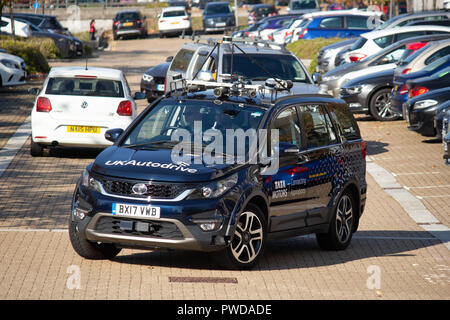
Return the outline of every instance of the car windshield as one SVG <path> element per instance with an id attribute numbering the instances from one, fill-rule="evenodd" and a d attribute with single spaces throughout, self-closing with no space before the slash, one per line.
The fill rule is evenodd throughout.
<path id="1" fill-rule="evenodd" d="M 269 78 L 274 77 L 295 82 L 310 83 L 302 66 L 296 58 L 290 55 L 284 54 L 248 54 L 248 56 L 241 54 L 235 54 L 233 60 L 233 70 L 231 70 L 231 55 L 224 55 L 223 68 L 223 73 L 228 74 L 232 73 L 239 76 L 244 76 L 244 78 L 255 81 L 263 81 Z M 263 66 L 272 75 L 269 75 L 259 66 Z M 252 60 L 257 62 L 253 64 Z"/>
<path id="2" fill-rule="evenodd" d="M 167 18 L 170 17 L 176 17 L 185 16 L 187 15 L 184 10 L 181 10 L 177 11 L 168 11 L 163 13 L 163 17 Z"/>
<path id="3" fill-rule="evenodd" d="M 297 10 L 312 9 L 316 9 L 317 7 L 316 1 L 314 0 L 300 0 L 292 3 L 292 10 Z"/>
<path id="4" fill-rule="evenodd" d="M 131 131 L 123 142 L 122 147 L 152 147 L 156 146 L 163 147 L 172 147 L 182 141 L 185 143 L 194 143 L 194 133 L 197 140 L 201 132 L 201 142 L 204 147 L 213 142 L 218 143 L 222 146 L 223 153 L 227 152 L 232 155 L 235 150 L 230 151 L 226 147 L 226 138 L 230 131 L 242 129 L 245 132 L 250 129 L 257 130 L 264 114 L 264 110 L 258 107 L 246 106 L 236 103 L 223 102 L 219 104 L 206 100 L 187 100 L 183 101 L 166 99 L 162 101 L 147 113 Z M 220 136 L 224 139 L 222 141 L 218 140 Z M 184 138 L 189 139 L 184 142 Z"/>
<path id="5" fill-rule="evenodd" d="M 49 79 L 45 93 L 51 95 L 63 95 L 86 96 L 109 97 L 124 97 L 124 93 L 121 81 L 115 80 L 81 77 L 72 78 L 64 77 L 53 77 Z"/>
<path id="6" fill-rule="evenodd" d="M 135 20 L 139 19 L 139 14 L 136 12 L 125 12 L 127 13 L 122 13 L 118 15 L 117 20 L 123 21 L 124 20 Z"/>
<path id="7" fill-rule="evenodd" d="M 204 15 L 226 14 L 233 12 L 232 11 L 229 4 L 212 4 L 214 5 L 209 5 L 205 8 Z"/>

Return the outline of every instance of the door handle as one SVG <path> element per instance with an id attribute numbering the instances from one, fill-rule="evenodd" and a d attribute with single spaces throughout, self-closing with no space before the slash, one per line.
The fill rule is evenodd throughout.
<path id="1" fill-rule="evenodd" d="M 299 155 L 297 164 L 304 164 L 310 161 L 310 159 L 308 155 Z"/>

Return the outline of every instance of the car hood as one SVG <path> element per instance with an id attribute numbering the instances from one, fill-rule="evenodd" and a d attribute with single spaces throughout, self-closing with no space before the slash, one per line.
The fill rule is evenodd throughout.
<path id="1" fill-rule="evenodd" d="M 25 61 L 21 58 L 17 56 L 6 53 L 0 53 L 0 59 L 7 59 L 12 60 L 18 63 L 19 64 Z"/>
<path id="2" fill-rule="evenodd" d="M 345 74 L 345 78 L 348 79 L 354 79 L 354 78 L 379 72 L 384 71 L 390 70 L 394 70 L 396 66 L 396 64 L 392 63 L 390 64 L 381 65 L 377 66 L 374 66 L 351 72 Z"/>
<path id="3" fill-rule="evenodd" d="M 245 164 L 216 164 L 208 165 L 203 163 L 196 164 L 200 158 L 196 156 L 195 162 L 192 156 L 190 163 L 180 161 L 176 162 L 172 161 L 171 153 L 172 149 L 142 149 L 124 148 L 115 146 L 111 146 L 99 154 L 92 166 L 91 170 L 98 174 L 121 178 L 144 180 L 176 182 L 207 182 L 219 178 L 242 168 Z"/>
<path id="4" fill-rule="evenodd" d="M 362 62 L 355 62 L 353 63 L 348 63 L 338 66 L 324 74 L 324 78 L 332 76 L 336 76 L 340 75 L 359 70 L 361 68 Z"/>
<path id="5" fill-rule="evenodd" d="M 170 65 L 170 62 L 165 62 L 151 67 L 145 71 L 145 75 L 146 74 L 153 76 L 161 77 L 165 77 L 167 73 L 167 71 Z"/>
<path id="6" fill-rule="evenodd" d="M 370 84 L 374 85 L 381 84 L 391 84 L 393 79 L 394 69 L 388 69 L 390 70 L 386 70 L 378 72 L 373 72 L 366 74 L 368 75 L 363 75 L 356 78 L 352 78 L 352 80 L 347 81 L 343 87 L 350 87 L 355 85 L 366 84 Z"/>

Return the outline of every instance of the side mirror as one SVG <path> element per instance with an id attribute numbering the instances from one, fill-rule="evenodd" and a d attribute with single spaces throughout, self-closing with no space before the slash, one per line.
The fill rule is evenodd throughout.
<path id="1" fill-rule="evenodd" d="M 114 143 L 115 143 L 124 131 L 123 129 L 119 128 L 115 129 L 111 129 L 106 131 L 105 134 L 105 139 Z"/>
<path id="2" fill-rule="evenodd" d="M 36 87 L 34 88 L 30 88 L 28 89 L 28 93 L 32 95 L 38 95 L 40 92 L 40 88 L 36 88 Z"/>
<path id="3" fill-rule="evenodd" d="M 174 57 L 172 56 L 168 56 L 165 61 L 167 62 L 171 62 L 172 61 Z"/>
<path id="4" fill-rule="evenodd" d="M 135 92 L 134 96 L 134 100 L 139 100 L 146 99 L 146 94 L 143 92 Z"/>
<path id="5" fill-rule="evenodd" d="M 319 84 L 321 81 L 322 83 L 322 75 L 319 73 L 317 72 L 313 74 L 312 77 L 314 83 Z"/>
<path id="6" fill-rule="evenodd" d="M 299 150 L 298 146 L 295 145 L 290 143 L 284 142 L 279 142 L 279 144 L 278 146 L 274 146 L 273 149 L 275 152 L 277 154 L 281 156 L 286 155 L 296 155 L 298 154 L 300 150 Z"/>

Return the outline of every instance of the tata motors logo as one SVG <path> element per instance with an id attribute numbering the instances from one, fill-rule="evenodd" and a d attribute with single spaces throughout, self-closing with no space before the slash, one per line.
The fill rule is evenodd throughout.
<path id="1" fill-rule="evenodd" d="M 147 193 L 147 187 L 146 185 L 142 183 L 137 183 L 139 184 L 135 184 L 132 188 L 133 193 L 137 195 L 143 195 Z"/>

